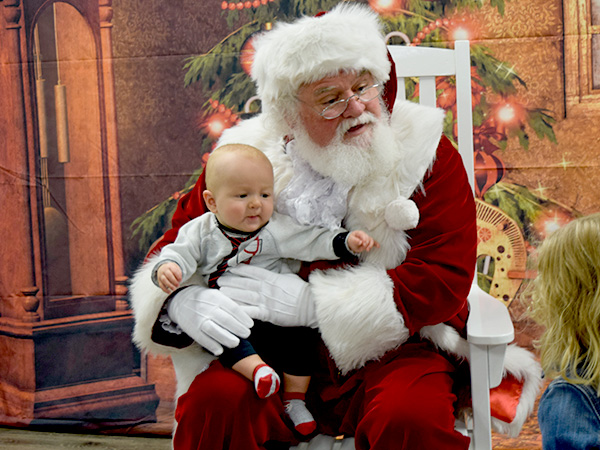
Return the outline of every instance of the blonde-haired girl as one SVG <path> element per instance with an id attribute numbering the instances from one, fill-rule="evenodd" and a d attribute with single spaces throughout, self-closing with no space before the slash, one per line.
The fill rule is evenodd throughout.
<path id="1" fill-rule="evenodd" d="M 544 450 L 600 449 L 600 217 L 600 213 L 576 219 L 550 235 L 540 247 L 538 263 L 538 274 L 533 284 L 531 312 L 534 319 L 546 327 L 539 341 L 542 366 L 546 376 L 553 380 L 540 400 L 538 418 L 542 434 Z"/>

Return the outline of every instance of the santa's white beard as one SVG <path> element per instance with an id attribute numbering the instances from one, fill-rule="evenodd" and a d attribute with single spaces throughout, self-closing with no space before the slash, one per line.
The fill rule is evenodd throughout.
<path id="1" fill-rule="evenodd" d="M 387 173 L 393 165 L 394 157 L 397 153 L 393 130 L 389 124 L 389 116 L 386 112 L 379 118 L 369 112 L 365 112 L 357 118 L 347 120 L 341 123 L 332 141 L 325 146 L 320 146 L 313 141 L 303 126 L 298 124 L 294 128 L 293 132 L 296 143 L 295 148 L 302 159 L 308 162 L 315 171 L 324 176 L 332 178 L 335 182 L 345 186 L 352 187 L 357 185 L 375 173 Z M 372 128 L 366 132 L 344 143 L 344 134 L 351 128 L 358 124 L 373 124 Z"/>

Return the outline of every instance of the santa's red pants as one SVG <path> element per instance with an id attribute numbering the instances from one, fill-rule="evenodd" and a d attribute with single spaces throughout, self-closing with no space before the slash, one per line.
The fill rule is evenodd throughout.
<path id="1" fill-rule="evenodd" d="M 455 369 L 445 358 L 422 343 L 403 345 L 393 360 L 379 363 L 371 363 L 361 370 L 356 385 L 338 398 L 320 405 L 314 403 L 309 405 L 320 424 L 328 420 L 339 432 L 355 436 L 356 449 L 388 450 L 392 449 L 427 449 L 466 450 L 470 440 L 454 430 L 453 405 L 456 399 L 452 391 L 452 379 Z M 283 407 L 279 396 L 275 395 L 267 399 L 258 399 L 251 381 L 215 361 L 206 371 L 197 376 L 187 392 L 179 398 L 176 411 L 177 428 L 174 438 L 174 450 L 214 449 L 250 450 L 266 449 L 271 441 L 294 442 L 294 437 L 283 418 Z"/>

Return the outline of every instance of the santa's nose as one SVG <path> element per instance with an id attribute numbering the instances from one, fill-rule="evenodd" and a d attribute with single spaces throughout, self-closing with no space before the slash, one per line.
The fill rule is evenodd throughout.
<path id="1" fill-rule="evenodd" d="M 358 117 L 366 110 L 366 105 L 356 97 L 353 97 L 348 100 L 346 109 L 342 115 L 346 118 L 353 118 Z"/>

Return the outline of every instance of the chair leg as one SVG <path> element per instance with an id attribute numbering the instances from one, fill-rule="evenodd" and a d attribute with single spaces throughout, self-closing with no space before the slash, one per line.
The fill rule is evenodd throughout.
<path id="1" fill-rule="evenodd" d="M 491 427 L 490 404 L 489 393 L 490 385 L 489 380 L 488 349 L 486 345 L 470 344 L 470 363 L 473 416 L 473 435 L 471 448 L 475 450 L 491 450 Z"/>

